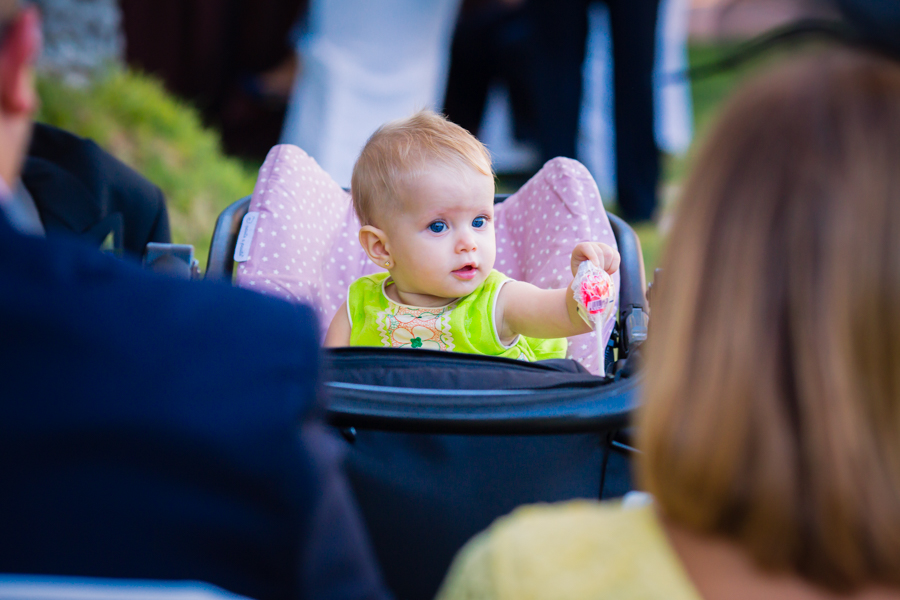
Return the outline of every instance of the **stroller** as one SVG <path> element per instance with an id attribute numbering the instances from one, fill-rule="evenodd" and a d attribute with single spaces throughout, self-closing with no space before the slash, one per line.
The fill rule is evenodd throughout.
<path id="1" fill-rule="evenodd" d="M 555 360 L 530 363 L 502 358 L 416 349 L 355 347 L 326 350 L 324 358 L 326 417 L 346 445 L 346 472 L 353 487 L 387 583 L 400 600 L 433 598 L 456 551 L 471 537 L 520 504 L 618 496 L 630 490 L 628 420 L 635 405 L 640 378 L 635 367 L 648 325 L 642 255 L 637 237 L 628 225 L 611 214 L 608 222 L 621 256 L 617 322 L 602 357 L 605 376 L 596 375 L 574 360 Z M 296 231 L 302 245 L 318 238 L 321 248 L 303 247 L 297 257 L 313 256 L 339 274 L 362 266 L 358 255 L 347 255 L 357 240 L 339 227 L 324 233 L 317 206 L 304 199 L 317 195 L 339 215 L 335 221 L 353 220 L 348 207 L 340 204 L 344 191 L 323 179 L 313 160 L 294 147 L 276 146 L 263 166 L 255 193 L 229 206 L 219 217 L 212 240 L 206 276 L 258 289 L 293 300 L 303 295 L 316 304 L 326 324 L 340 300 L 337 282 L 325 282 L 312 291 L 309 281 L 280 277 L 291 263 L 284 260 L 291 248 L 274 233 Z M 256 245 L 269 244 L 266 256 L 281 259 L 277 266 L 261 260 L 236 263 Z M 508 195 L 497 195 L 494 203 L 507 202 Z M 296 223 L 306 215 L 314 223 Z M 247 229 L 260 231 L 253 241 Z"/>

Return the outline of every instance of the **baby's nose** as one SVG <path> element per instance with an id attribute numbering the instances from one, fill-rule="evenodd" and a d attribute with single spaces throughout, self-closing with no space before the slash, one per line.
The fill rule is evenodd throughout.
<path id="1" fill-rule="evenodd" d="M 472 251 L 476 250 L 476 245 L 475 236 L 468 234 L 462 234 L 459 238 L 457 244 L 457 251 Z"/>

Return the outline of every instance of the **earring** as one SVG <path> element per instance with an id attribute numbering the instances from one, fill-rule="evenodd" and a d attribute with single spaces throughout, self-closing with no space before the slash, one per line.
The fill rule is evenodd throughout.
<path id="1" fill-rule="evenodd" d="M 385 267 L 390 267 L 391 264 L 390 261 L 386 261 L 384 264 Z"/>

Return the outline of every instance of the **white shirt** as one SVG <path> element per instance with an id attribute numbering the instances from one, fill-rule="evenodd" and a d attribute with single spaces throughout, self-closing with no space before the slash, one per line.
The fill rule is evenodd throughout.
<path id="1" fill-rule="evenodd" d="M 14 194 L 9 188 L 5 181 L 0 178 L 0 210 L 9 221 L 13 228 L 23 234 L 43 236 L 45 232 L 37 207 L 32 197 L 19 179 L 16 184 L 16 189 Z"/>

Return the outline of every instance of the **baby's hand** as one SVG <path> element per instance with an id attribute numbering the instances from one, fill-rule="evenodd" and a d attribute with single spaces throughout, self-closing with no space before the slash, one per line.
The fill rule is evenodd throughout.
<path id="1" fill-rule="evenodd" d="M 596 266 L 602 269 L 611 275 L 618 270 L 620 262 L 620 256 L 617 251 L 604 243 L 596 242 L 582 242 L 577 244 L 572 253 L 571 260 L 571 267 L 573 276 L 577 273 L 578 267 L 584 260 L 589 260 Z"/>

